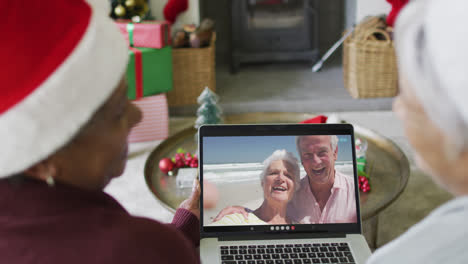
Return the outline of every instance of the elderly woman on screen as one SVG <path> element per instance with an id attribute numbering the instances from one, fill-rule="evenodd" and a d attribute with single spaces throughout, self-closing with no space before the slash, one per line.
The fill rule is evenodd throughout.
<path id="1" fill-rule="evenodd" d="M 389 263 L 468 263 L 468 221 L 468 48 L 468 30 L 466 16 L 468 0 L 429 0 L 427 1 L 411 1 L 398 16 L 395 30 L 396 50 L 399 66 L 401 92 L 394 103 L 394 110 L 402 122 L 409 141 L 416 153 L 416 162 L 424 170 L 440 185 L 456 196 L 455 198 L 434 211 L 422 221 L 411 228 L 404 234 L 387 245 L 377 250 L 369 260 L 368 264 Z"/>
<path id="2" fill-rule="evenodd" d="M 260 207 L 255 210 L 248 213 L 248 217 L 246 220 L 243 215 L 238 213 L 227 215 L 211 225 L 239 225 L 244 224 L 248 225 L 259 224 L 290 224 L 295 221 L 286 217 L 286 210 L 288 202 L 291 201 L 295 191 L 299 189 L 300 175 L 300 169 L 297 160 L 292 153 L 282 150 L 275 150 L 263 163 L 263 168 L 259 178 L 262 186 L 264 199 Z"/>
<path id="3" fill-rule="evenodd" d="M 9 37 L 1 41 L 2 59 L 0 63 L 0 145 L 2 149 L 0 159 L 0 263 L 100 263 L 200 263 L 196 248 L 199 243 L 199 189 L 196 183 L 192 196 L 181 204 L 171 224 L 165 224 L 149 219 L 132 216 L 114 199 L 102 190 L 112 179 L 121 175 L 124 171 L 128 149 L 127 138 L 131 129 L 142 119 L 141 113 L 127 98 L 127 86 L 125 76 L 128 59 L 127 44 L 111 19 L 96 5 L 80 0 L 50 0 L 45 6 L 43 1 L 4 1 L 0 4 L 5 20 L 0 25 L 0 31 Z"/>

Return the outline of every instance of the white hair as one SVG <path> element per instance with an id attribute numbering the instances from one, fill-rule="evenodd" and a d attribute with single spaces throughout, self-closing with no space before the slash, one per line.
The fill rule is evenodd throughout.
<path id="1" fill-rule="evenodd" d="M 338 137 L 335 135 L 330 135 L 330 143 L 332 151 L 336 151 L 338 144 Z M 302 153 L 300 147 L 300 142 L 301 138 L 306 136 L 308 135 L 303 135 L 305 136 L 297 136 L 296 139 L 296 144 L 297 150 L 299 155 L 302 156 Z"/>
<path id="2" fill-rule="evenodd" d="M 410 1 L 400 13 L 396 22 L 395 35 L 396 51 L 400 76 L 405 76 L 409 83 L 414 94 L 420 101 L 424 110 L 435 125 L 452 141 L 445 154 L 450 158 L 456 157 L 468 148 L 468 105 L 466 101 L 468 97 L 468 50 L 466 46 L 468 42 L 468 29 L 466 25 L 466 10 L 468 10 L 468 0 L 452 0 L 448 2 L 441 0 L 433 0 L 431 1 Z"/>
<path id="3" fill-rule="evenodd" d="M 295 190 L 296 192 L 299 188 L 300 184 L 300 169 L 298 160 L 292 153 L 283 149 L 281 150 L 276 150 L 267 158 L 263 161 L 263 168 L 261 173 L 260 174 L 260 179 L 262 184 L 263 184 L 265 176 L 267 175 L 269 167 L 270 167 L 271 163 L 275 161 L 280 160 L 284 161 L 291 165 L 292 169 L 293 170 L 289 172 L 293 175 L 293 179 L 295 186 Z"/>

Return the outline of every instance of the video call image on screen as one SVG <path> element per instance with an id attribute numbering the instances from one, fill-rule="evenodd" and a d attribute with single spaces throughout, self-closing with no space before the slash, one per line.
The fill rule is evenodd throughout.
<path id="1" fill-rule="evenodd" d="M 216 190 L 217 201 L 209 208 L 204 208 L 203 221 L 203 226 L 218 226 L 300 224 L 339 223 L 356 223 L 356 205 L 354 185 L 354 176 L 351 135 L 321 136 L 259 136 L 203 137 L 203 167 L 204 197 L 209 198 L 211 190 Z M 312 203 L 309 181 L 327 181 L 331 177 L 335 179 L 333 187 L 337 186 L 339 193 L 332 194 L 330 199 L 335 199 L 332 210 L 321 212 L 318 204 Z M 223 209 L 232 206 L 244 209 L 248 214 L 247 220 L 241 213 L 232 213 L 215 219 Z"/>

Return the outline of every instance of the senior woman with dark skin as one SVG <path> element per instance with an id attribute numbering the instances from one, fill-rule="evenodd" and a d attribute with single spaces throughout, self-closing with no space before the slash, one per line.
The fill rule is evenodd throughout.
<path id="1" fill-rule="evenodd" d="M 282 150 L 275 150 L 263 163 L 263 169 L 260 175 L 260 182 L 262 187 L 264 200 L 260 206 L 255 210 L 247 214 L 247 218 L 238 213 L 227 215 L 213 223 L 212 225 L 236 225 L 245 224 L 249 225 L 256 224 L 290 224 L 295 223 L 295 219 L 290 219 L 286 214 L 287 205 L 293 197 L 295 192 L 299 189 L 300 175 L 300 169 L 297 160 L 292 153 Z"/>
<path id="2" fill-rule="evenodd" d="M 468 40 L 468 31 L 466 20 L 467 0 L 430 0 L 428 1 L 411 1 L 402 11 L 396 20 L 395 38 L 400 80 L 400 93 L 394 102 L 394 111 L 401 120 L 408 139 L 415 151 L 416 163 L 433 178 L 436 183 L 455 195 L 454 199 L 441 206 L 398 238 L 377 250 L 368 261 L 369 264 L 402 263 L 422 263 L 426 264 L 445 263 L 468 263 L 468 223 L 468 102 L 468 51 L 466 47 Z"/>
<path id="3" fill-rule="evenodd" d="M 80 0 L 53 0 L 44 5 L 43 1 L 17 1 L 0 4 L 6 15 L 6 21 L 0 25 L 0 30 L 10 37 L 0 44 L 4 59 L 0 62 L 2 83 L 0 95 L 0 144 L 2 148 L 0 163 L 0 263 L 114 263 L 200 263 L 196 248 L 199 242 L 199 184 L 195 182 L 192 195 L 180 205 L 171 224 L 165 224 L 149 219 L 131 216 L 115 199 L 103 192 L 103 188 L 114 178 L 120 176 L 124 171 L 128 150 L 127 137 L 130 131 L 142 118 L 141 113 L 126 97 L 127 85 L 124 77 L 128 58 L 126 44 L 115 25 L 97 5 Z"/>

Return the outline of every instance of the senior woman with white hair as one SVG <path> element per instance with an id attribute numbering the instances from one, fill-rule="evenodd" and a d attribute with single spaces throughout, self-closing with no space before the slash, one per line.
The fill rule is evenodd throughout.
<path id="1" fill-rule="evenodd" d="M 396 50 L 400 76 L 400 93 L 394 103 L 394 110 L 403 122 L 405 132 L 416 153 L 416 163 L 432 176 L 435 181 L 457 197 L 446 203 L 434 211 L 422 221 L 411 228 L 403 235 L 376 251 L 369 260 L 368 264 L 387 263 L 468 263 L 468 195 L 468 102 L 468 30 L 466 16 L 468 0 L 431 0 L 410 2 L 402 11 L 397 19 L 395 31 Z"/>
<path id="2" fill-rule="evenodd" d="M 226 215 L 211 225 L 235 225 L 274 224 L 292 224 L 296 221 L 287 217 L 286 212 L 287 206 L 293 197 L 295 191 L 299 189 L 300 175 L 300 169 L 297 160 L 292 153 L 285 150 L 275 150 L 263 163 L 263 168 L 260 174 L 260 181 L 263 191 L 264 199 L 260 207 L 255 210 L 249 212 L 247 219 L 241 214 L 237 213 Z"/>

